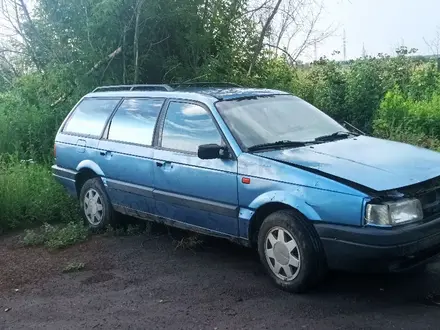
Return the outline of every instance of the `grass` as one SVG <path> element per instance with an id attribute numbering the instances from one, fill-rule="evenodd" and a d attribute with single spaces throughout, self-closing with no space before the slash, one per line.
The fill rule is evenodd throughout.
<path id="1" fill-rule="evenodd" d="M 152 224 L 149 222 L 140 220 L 136 220 L 133 218 L 129 218 L 125 217 L 121 222 L 121 224 L 115 227 L 107 226 L 105 230 L 104 235 L 108 237 L 113 237 L 134 236 L 152 233 Z M 129 221 L 134 223 L 125 224 Z"/>
<path id="2" fill-rule="evenodd" d="M 188 232 L 189 236 L 184 237 L 179 240 L 173 240 L 174 246 L 175 244 L 175 249 L 194 250 L 203 245 L 204 241 L 202 240 L 198 234 L 190 233 L 189 234 Z"/>
<path id="3" fill-rule="evenodd" d="M 55 226 L 47 223 L 37 229 L 29 229 L 25 231 L 22 241 L 25 246 L 44 246 L 50 249 L 59 249 L 67 247 L 86 240 L 89 235 L 88 229 L 78 222 L 68 222 L 70 223 L 57 225 Z"/>
<path id="4" fill-rule="evenodd" d="M 63 269 L 63 273 L 71 273 L 78 272 L 84 270 L 85 266 L 85 264 L 81 262 L 69 262 L 71 263 L 67 264 L 65 268 Z"/>
<path id="5" fill-rule="evenodd" d="M 73 221 L 66 224 L 60 224 L 54 225 L 46 223 L 38 228 L 32 229 L 26 229 L 22 238 L 22 243 L 26 246 L 43 246 L 52 249 L 61 249 L 85 241 L 91 233 L 80 221 L 73 222 Z M 148 223 L 140 222 L 136 224 L 129 224 L 126 226 L 113 227 L 109 226 L 103 232 L 104 235 L 109 237 L 128 236 L 133 236 L 150 233 L 151 229 L 151 225 Z"/>
<path id="6" fill-rule="evenodd" d="M 36 164 L 30 161 L 22 162 L 15 159 L 0 158 L 0 234 L 15 230 L 35 227 L 43 225 L 45 223 L 66 223 L 79 221 L 79 215 L 76 201 L 67 195 L 63 187 L 53 179 L 49 165 Z"/>

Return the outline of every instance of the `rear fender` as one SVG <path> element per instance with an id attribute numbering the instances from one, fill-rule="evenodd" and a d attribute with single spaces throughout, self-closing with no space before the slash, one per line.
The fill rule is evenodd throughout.
<path id="1" fill-rule="evenodd" d="M 100 167 L 94 162 L 90 160 L 83 160 L 85 161 L 80 162 L 76 169 L 78 173 L 79 172 L 82 170 L 87 169 L 91 170 L 97 174 L 98 176 L 103 177 L 105 176 L 104 173 Z"/>

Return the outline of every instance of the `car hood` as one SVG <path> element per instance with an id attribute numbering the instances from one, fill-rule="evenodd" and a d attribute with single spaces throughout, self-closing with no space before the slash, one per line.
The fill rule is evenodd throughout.
<path id="1" fill-rule="evenodd" d="M 332 178 L 354 183 L 376 191 L 385 191 L 411 185 L 440 176 L 440 153 L 426 149 L 406 144 L 364 136 L 298 148 L 277 150 L 258 153 L 260 156 L 300 167 L 324 175 L 326 174 Z"/>

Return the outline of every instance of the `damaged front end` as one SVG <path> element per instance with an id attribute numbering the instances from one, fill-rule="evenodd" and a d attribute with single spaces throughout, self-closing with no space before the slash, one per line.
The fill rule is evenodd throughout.
<path id="1" fill-rule="evenodd" d="M 438 177 L 412 185 L 392 190 L 368 193 L 371 199 L 366 203 L 364 223 L 362 227 L 349 227 L 336 225 L 322 224 L 315 225 L 325 249 L 328 263 L 331 268 L 338 269 L 372 272 L 381 271 L 399 272 L 417 268 L 437 259 L 440 255 L 440 177 Z"/>
<path id="2" fill-rule="evenodd" d="M 372 194 L 374 197 L 367 203 L 365 211 L 365 225 L 383 227 L 392 227 L 411 223 L 422 222 L 428 222 L 440 216 L 440 176 L 433 179 L 398 189 L 380 192 Z"/>

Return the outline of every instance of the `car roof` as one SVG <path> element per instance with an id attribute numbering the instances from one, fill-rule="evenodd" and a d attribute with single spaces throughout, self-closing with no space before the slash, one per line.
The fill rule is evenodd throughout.
<path id="1" fill-rule="evenodd" d="M 185 86 L 181 87 L 158 90 L 127 90 L 105 91 L 105 88 L 101 90 L 99 89 L 86 95 L 86 97 L 155 97 L 192 99 L 198 101 L 204 101 L 208 100 L 212 101 L 223 100 L 231 100 L 243 98 L 272 95 L 287 95 L 288 93 L 282 91 L 271 89 L 237 87 L 192 87 Z"/>
<path id="2" fill-rule="evenodd" d="M 191 92 L 206 94 L 220 100 L 230 100 L 248 97 L 262 96 L 266 95 L 289 94 L 282 91 L 270 89 L 254 88 L 235 87 L 227 88 L 203 87 L 187 87 L 179 90 L 186 91 L 193 91 Z"/>

